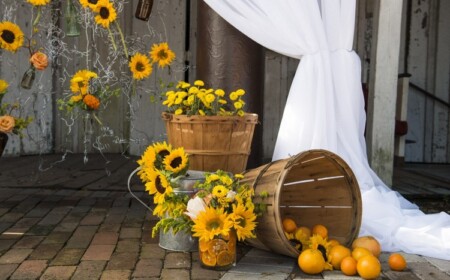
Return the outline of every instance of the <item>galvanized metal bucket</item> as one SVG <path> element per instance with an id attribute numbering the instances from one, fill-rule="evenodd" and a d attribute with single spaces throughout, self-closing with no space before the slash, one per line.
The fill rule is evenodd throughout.
<path id="1" fill-rule="evenodd" d="M 159 240 L 159 246 L 164 249 L 174 251 L 187 252 L 191 252 L 198 251 L 198 239 L 193 237 L 190 233 L 182 231 L 177 232 L 175 235 L 171 229 L 166 232 L 160 231 Z M 194 188 L 195 182 L 204 180 L 204 176 L 205 172 L 202 171 L 188 170 L 186 176 L 180 178 L 178 182 L 177 187 L 173 188 L 174 194 L 186 194 L 190 196 L 195 195 L 196 191 Z M 130 175 L 128 179 L 128 189 L 131 195 L 141 203 L 141 204 L 152 212 L 153 212 L 153 209 L 135 195 L 132 191 L 130 182 L 133 175 L 140 170 L 140 167 L 133 171 Z"/>

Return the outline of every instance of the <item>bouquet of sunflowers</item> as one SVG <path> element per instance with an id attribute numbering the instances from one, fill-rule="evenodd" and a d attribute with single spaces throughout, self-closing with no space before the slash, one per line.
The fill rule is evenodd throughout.
<path id="1" fill-rule="evenodd" d="M 183 81 L 178 82 L 178 83 L 173 90 L 169 85 L 169 90 L 164 93 L 162 105 L 167 106 L 167 112 L 177 115 L 187 115 L 226 116 L 234 115 L 243 116 L 245 113 L 243 109 L 246 104 L 242 98 L 245 94 L 244 90 L 240 89 L 233 91 L 227 95 L 223 89 L 217 89 L 207 88 L 202 80 L 196 80 L 193 85 Z"/>

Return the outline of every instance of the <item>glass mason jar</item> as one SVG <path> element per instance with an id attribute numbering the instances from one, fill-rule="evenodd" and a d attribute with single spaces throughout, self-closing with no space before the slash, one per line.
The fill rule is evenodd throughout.
<path id="1" fill-rule="evenodd" d="M 31 89 L 32 86 L 35 78 L 35 68 L 32 64 L 30 67 L 24 74 L 21 81 L 21 87 L 25 89 Z"/>
<path id="2" fill-rule="evenodd" d="M 69 0 L 66 5 L 65 15 L 66 25 L 66 35 L 71 37 L 75 37 L 80 35 L 79 25 L 78 22 L 78 15 L 72 0 Z"/>
<path id="3" fill-rule="evenodd" d="M 153 4 L 153 0 L 139 0 L 135 14 L 135 16 L 136 18 L 144 21 L 148 21 L 150 16 Z"/>
<path id="4" fill-rule="evenodd" d="M 199 240 L 199 259 L 202 267 L 210 269 L 219 270 L 227 270 L 234 266 L 236 262 L 236 243 L 237 239 L 235 230 L 231 230 L 228 236 L 217 235 L 211 240 L 207 241 Z"/>

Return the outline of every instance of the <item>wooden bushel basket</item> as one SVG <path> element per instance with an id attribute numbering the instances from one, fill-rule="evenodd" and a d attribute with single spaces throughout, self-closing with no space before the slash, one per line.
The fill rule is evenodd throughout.
<path id="1" fill-rule="evenodd" d="M 316 224 L 322 224 L 328 228 L 329 239 L 336 239 L 342 244 L 350 246 L 352 241 L 357 237 L 361 222 L 362 207 L 359 187 L 356 179 L 350 167 L 336 154 L 323 150 L 309 150 L 287 159 L 277 161 L 246 171 L 245 177 L 241 182 L 251 184 L 255 189 L 255 203 L 267 203 L 267 212 L 257 218 L 256 239 L 246 239 L 246 243 L 258 248 L 275 252 L 288 256 L 297 257 L 300 252 L 289 242 L 284 233 L 282 221 L 286 216 L 295 220 L 297 225 L 311 228 Z M 268 198 L 262 199 L 258 195 L 265 190 L 269 194 Z"/>
<path id="2" fill-rule="evenodd" d="M 163 113 L 162 117 L 165 122 L 168 141 L 173 147 L 184 147 L 185 151 L 189 154 L 189 164 L 191 169 L 213 172 L 219 170 L 235 173 L 239 173 L 245 171 L 248 158 L 250 154 L 253 135 L 255 126 L 259 117 L 255 114 L 246 114 L 242 117 L 238 116 L 202 116 L 194 115 L 192 116 Z"/>

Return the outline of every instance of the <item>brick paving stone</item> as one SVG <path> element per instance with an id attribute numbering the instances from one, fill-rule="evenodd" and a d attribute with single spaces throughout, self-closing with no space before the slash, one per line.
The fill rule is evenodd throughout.
<path id="1" fill-rule="evenodd" d="M 54 231 L 48 235 L 42 243 L 44 244 L 63 243 L 64 243 L 71 237 L 72 233 L 70 232 L 56 232 Z"/>
<path id="2" fill-rule="evenodd" d="M 33 226 L 27 233 L 29 235 L 47 236 L 49 234 L 54 230 L 55 226 L 56 225 L 41 225 L 37 224 Z"/>
<path id="3" fill-rule="evenodd" d="M 119 252 L 139 252 L 140 248 L 140 243 L 138 239 L 123 239 L 125 240 L 120 240 L 117 244 L 116 251 Z"/>
<path id="4" fill-rule="evenodd" d="M 61 249 L 63 245 L 64 244 L 58 243 L 54 243 L 56 244 L 41 244 L 37 247 L 34 249 L 29 258 L 29 259 L 36 260 L 50 260 L 54 258 Z"/>
<path id="5" fill-rule="evenodd" d="M 63 248 L 63 249 L 59 251 L 59 252 L 50 264 L 52 266 L 64 266 L 77 265 L 79 262 L 85 251 L 84 249 L 68 248 Z"/>
<path id="6" fill-rule="evenodd" d="M 67 214 L 69 210 L 68 208 L 55 208 L 46 215 L 38 224 L 41 225 L 55 225 L 59 223 Z"/>
<path id="7" fill-rule="evenodd" d="M 158 234 L 154 239 L 152 236 L 152 231 L 150 230 L 143 230 L 142 233 L 141 242 L 144 244 L 158 244 L 159 242 L 159 238 Z"/>
<path id="8" fill-rule="evenodd" d="M 69 248 L 87 248 L 91 241 L 97 229 L 97 226 L 79 226 L 73 234 L 72 236 L 67 243 L 66 247 Z"/>
<path id="9" fill-rule="evenodd" d="M 0 254 L 8 250 L 16 241 L 14 240 L 0 240 Z"/>
<path id="10" fill-rule="evenodd" d="M 29 218 L 25 217 L 19 220 L 19 221 L 15 223 L 15 227 L 29 228 L 35 225 L 40 219 L 41 218 Z"/>
<path id="11" fill-rule="evenodd" d="M 121 224 L 102 224 L 98 230 L 98 232 L 116 232 L 116 233 L 120 231 Z"/>
<path id="12" fill-rule="evenodd" d="M 97 225 L 101 224 L 104 219 L 105 214 L 97 213 L 99 212 L 93 213 L 92 212 L 87 215 L 80 221 L 80 225 L 89 226 Z"/>
<path id="13" fill-rule="evenodd" d="M 0 217 L 0 223 L 14 223 L 21 219 L 23 217 L 24 213 L 14 212 L 10 212 L 5 214 Z"/>
<path id="14" fill-rule="evenodd" d="M 90 197 L 86 197 L 82 199 L 81 199 L 78 204 L 78 206 L 90 206 L 94 205 L 97 199 L 95 198 Z"/>
<path id="15" fill-rule="evenodd" d="M 18 249 L 13 248 L 3 254 L 0 258 L 0 264 L 20 263 L 26 259 L 31 253 L 34 250 L 30 249 L 22 249 L 18 248 Z"/>
<path id="16" fill-rule="evenodd" d="M 202 267 L 198 261 L 194 262 L 192 262 L 191 273 L 191 278 L 197 280 L 203 280 L 220 279 L 224 272 L 211 269 L 206 269 Z"/>
<path id="17" fill-rule="evenodd" d="M 0 264 L 0 280 L 4 280 L 8 279 L 8 278 L 15 270 L 18 266 L 18 264 Z"/>
<path id="18" fill-rule="evenodd" d="M 136 253 L 125 252 L 117 253 L 119 252 L 114 252 L 106 268 L 106 270 L 130 270 L 134 269 L 135 266 L 137 261 L 138 254 Z"/>
<path id="19" fill-rule="evenodd" d="M 12 226 L 13 226 L 13 223 L 0 222 L 0 233 L 3 232 Z"/>
<path id="20" fill-rule="evenodd" d="M 44 273 L 41 277 L 40 280 L 59 280 L 70 279 L 76 269 L 76 266 L 51 266 L 46 269 Z"/>
<path id="21" fill-rule="evenodd" d="M 127 207 L 127 209 L 130 203 L 130 198 L 119 197 L 114 200 L 112 205 L 114 208 L 119 207 Z"/>
<path id="22" fill-rule="evenodd" d="M 41 218 L 45 216 L 51 209 L 51 207 L 47 207 L 42 204 L 46 204 L 45 205 L 48 203 L 41 203 L 36 207 L 34 208 L 26 214 L 26 217 L 30 217 Z"/>
<path id="23" fill-rule="evenodd" d="M 158 277 L 160 276 L 163 263 L 162 260 L 152 259 L 140 259 L 136 265 L 136 266 L 132 275 L 134 277 Z"/>
<path id="24" fill-rule="evenodd" d="M 120 233 L 120 239 L 141 238 L 141 228 L 132 228 L 122 227 Z"/>
<path id="25" fill-rule="evenodd" d="M 163 280 L 171 280 L 175 279 L 180 280 L 190 280 L 190 275 L 189 270 L 183 269 L 170 269 L 164 268 L 161 273 L 160 279 Z"/>
<path id="26" fill-rule="evenodd" d="M 114 245 L 117 243 L 119 236 L 120 235 L 116 232 L 110 232 L 107 231 L 103 232 L 97 232 L 94 236 L 93 241 L 92 239 L 91 245 Z"/>
<path id="27" fill-rule="evenodd" d="M 167 253 L 164 262 L 164 268 L 190 268 L 191 264 L 191 257 L 190 253 L 178 252 L 169 252 L 171 253 Z"/>
<path id="28" fill-rule="evenodd" d="M 166 252 L 165 250 L 158 246 L 160 245 L 156 244 L 143 244 L 141 249 L 140 256 L 141 259 L 164 259 Z"/>
<path id="29" fill-rule="evenodd" d="M 34 248 L 46 237 L 42 236 L 23 236 L 21 239 L 14 244 L 13 248 Z"/>
<path id="30" fill-rule="evenodd" d="M 41 198 L 37 197 L 30 197 L 32 198 L 28 198 L 20 203 L 11 211 L 16 212 L 26 213 L 33 209 L 41 200 Z"/>
<path id="31" fill-rule="evenodd" d="M 82 258 L 82 260 L 110 260 L 112 254 L 115 248 L 115 245 L 93 245 L 91 244 L 86 251 Z"/>
<path id="32" fill-rule="evenodd" d="M 28 230 L 28 228 L 18 228 L 14 226 L 12 227 L 11 227 L 5 231 L 0 235 L 0 239 L 13 239 L 17 240 L 21 238 Z"/>
<path id="33" fill-rule="evenodd" d="M 95 279 L 99 279 L 101 275 L 106 264 L 106 261 L 82 261 L 77 267 L 77 268 L 71 279 L 72 280 L 80 280 Z"/>
<path id="34" fill-rule="evenodd" d="M 17 268 L 13 274 L 10 279 L 12 280 L 15 279 L 38 279 L 46 268 L 47 266 L 47 261 L 43 260 L 27 260 L 23 262 L 22 262 L 18 268 Z"/>
<path id="35" fill-rule="evenodd" d="M 121 224 L 125 217 L 125 214 L 110 214 L 109 216 L 108 214 L 103 222 L 105 224 Z"/>
<path id="36" fill-rule="evenodd" d="M 53 232 L 70 232 L 70 233 L 74 232 L 77 227 L 79 223 L 77 222 L 63 222 L 59 224 L 54 228 Z"/>
<path id="37" fill-rule="evenodd" d="M 131 270 L 107 270 L 103 272 L 101 277 L 100 280 L 127 280 L 129 279 L 131 274 Z"/>
<path id="38" fill-rule="evenodd" d="M 75 214 L 79 214 L 81 216 L 82 213 L 87 214 L 91 209 L 91 207 L 90 206 L 82 205 L 76 205 L 78 206 L 74 207 L 70 213 L 70 215 Z"/>
<path id="39" fill-rule="evenodd" d="M 11 209 L 7 208 L 0 208 L 0 216 L 1 216 L 6 213 Z"/>

